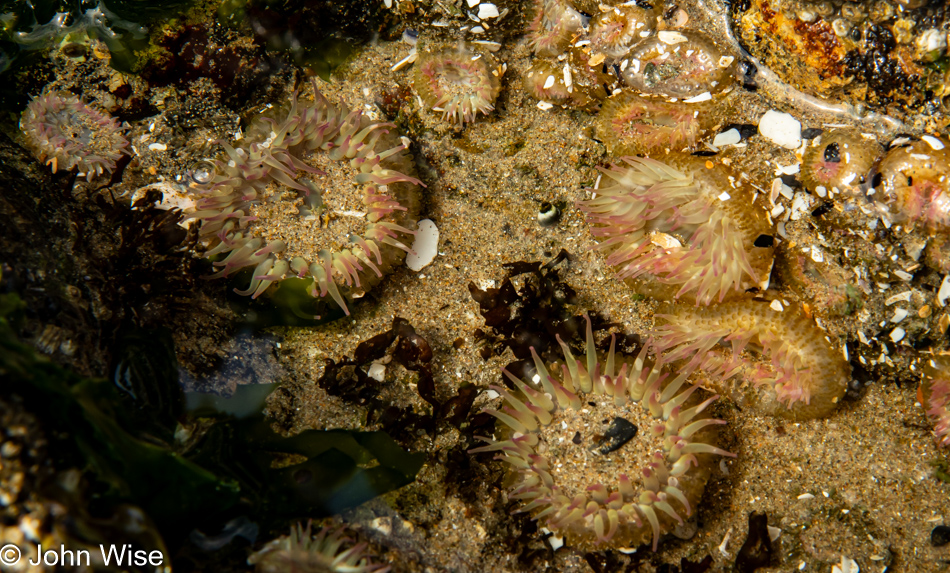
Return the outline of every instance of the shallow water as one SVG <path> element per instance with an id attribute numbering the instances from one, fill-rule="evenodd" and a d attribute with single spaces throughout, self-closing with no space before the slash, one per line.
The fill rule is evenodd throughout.
<path id="1" fill-rule="evenodd" d="M 576 202 L 590 199 L 610 158 L 598 130 L 596 109 L 540 104 L 522 85 L 533 61 L 527 6 L 498 2 L 501 17 L 476 36 L 465 4 L 401 1 L 390 8 L 362 3 L 162 5 L 177 18 L 164 20 L 117 3 L 107 31 L 83 24 L 94 6 L 9 6 L 19 19 L 7 32 L 0 194 L 3 334 L 0 365 L 16 381 L 2 393 L 5 517 L 0 538 L 31 556 L 37 544 L 81 549 L 111 543 L 158 551 L 174 570 L 252 570 L 246 559 L 299 522 L 344 523 L 375 559 L 399 571 L 672 571 L 685 559 L 702 570 L 829 571 L 853 558 L 862 571 L 938 571 L 948 550 L 930 543 L 947 505 L 946 462 L 918 396 L 922 360 L 947 348 L 942 239 L 946 231 L 882 220 L 874 198 L 819 195 L 800 186 L 803 148 L 785 149 L 752 129 L 769 109 L 789 113 L 807 131 L 849 124 L 889 145 L 897 135 L 947 135 L 940 98 L 857 99 L 855 90 L 828 94 L 817 75 L 812 83 L 765 66 L 780 57 L 762 47 L 783 42 L 763 29 L 761 44 L 743 46 L 741 18 L 713 1 L 658 6 L 658 26 L 666 31 L 701 30 L 736 61 L 737 81 L 704 111 L 705 131 L 692 150 L 749 185 L 753 205 L 774 224 L 775 256 L 767 297 L 808 316 L 852 367 L 849 391 L 826 419 L 797 421 L 771 416 L 724 397 L 711 410 L 721 420 L 720 445 L 737 456 L 709 463 L 706 491 L 689 519 L 652 548 L 581 547 L 568 536 L 562 543 L 519 509 L 503 462 L 469 451 L 503 428 L 480 410 L 499 407 L 503 366 L 515 371 L 531 345 L 547 359 L 560 352 L 551 334 L 571 335 L 575 353 L 582 347 L 571 318 L 590 311 L 604 330 L 649 339 L 659 303 L 616 281 Z M 249 272 L 216 281 L 195 221 L 187 222 L 209 161 L 222 156 L 221 140 L 240 147 L 253 137 L 253 119 L 264 112 L 280 118 L 294 94 L 311 103 L 311 75 L 320 92 L 407 137 L 420 187 L 417 219 L 431 219 L 440 231 L 437 256 L 417 272 L 399 264 L 366 293 L 351 285 L 346 313 L 327 296 L 315 302 L 302 279 L 285 280 L 254 301 L 231 292 L 248 288 Z M 38 162 L 17 122 L 29 99 L 44 91 L 70 92 L 127 124 L 131 151 L 112 172 L 89 179 Z M 501 85 L 494 110 L 458 127 L 416 95 L 410 53 L 454 49 L 462 40 L 481 52 Z M 945 9 L 933 3 L 857 29 L 916 21 L 915 34 L 891 53 L 934 90 L 939 63 L 914 61 L 915 37 L 946 22 Z M 772 551 L 757 570 L 747 541 L 753 512 L 767 515 Z M 272 234 L 292 241 L 302 221 L 313 232 L 359 213 L 349 208 L 284 224 Z M 735 126 L 744 133 L 738 145 L 711 146 L 715 136 Z M 280 216 L 300 217 L 292 192 Z M 48 23 L 59 9 L 71 13 L 55 31 Z M 145 48 L 138 42 L 137 24 L 149 30 Z M 554 205 L 561 216 L 538 223 Z M 547 268 L 518 264 L 556 260 Z"/>

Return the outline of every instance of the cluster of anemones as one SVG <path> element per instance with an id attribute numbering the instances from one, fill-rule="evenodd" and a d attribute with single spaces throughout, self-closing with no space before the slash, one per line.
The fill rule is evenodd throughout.
<path id="1" fill-rule="evenodd" d="M 89 180 L 96 176 L 114 170 L 119 159 L 128 154 L 129 143 L 125 135 L 127 128 L 109 115 L 83 103 L 76 96 L 46 92 L 31 101 L 21 117 L 20 128 L 25 136 L 25 144 L 40 161 L 50 166 L 53 172 L 76 169 Z"/>
<path id="2" fill-rule="evenodd" d="M 654 343 L 670 362 L 686 364 L 701 371 L 705 378 L 703 385 L 730 397 L 738 404 L 751 407 L 760 412 L 799 419 L 823 417 L 831 413 L 845 393 L 850 379 L 850 366 L 824 333 L 808 318 L 791 306 L 783 305 L 780 300 L 749 299 L 744 301 L 701 307 L 670 306 L 656 315 L 659 322 L 653 333 Z"/>
<path id="3" fill-rule="evenodd" d="M 490 56 L 474 53 L 463 47 L 452 49 L 445 49 L 420 55 L 414 67 L 413 86 L 425 104 L 434 111 L 442 113 L 443 117 L 460 125 L 467 122 L 473 122 L 478 114 L 486 115 L 494 110 L 494 103 L 500 91 L 499 71 L 490 61 Z"/>
<path id="4" fill-rule="evenodd" d="M 278 538 L 270 542 L 248 558 L 248 564 L 254 565 L 256 573 L 283 573 L 291 571 L 305 573 L 385 573 L 390 570 L 390 566 L 376 562 L 375 558 L 367 553 L 367 543 L 355 543 L 353 539 L 346 537 L 343 527 L 325 526 L 313 535 L 311 531 L 312 524 L 308 523 L 305 529 L 300 523 L 291 528 L 290 535 Z"/>
<path id="5" fill-rule="evenodd" d="M 598 249 L 607 253 L 607 263 L 615 269 L 616 275 L 642 294 L 666 300 L 679 299 L 705 305 L 739 295 L 748 289 L 767 285 L 772 263 L 773 243 L 771 227 L 763 211 L 752 204 L 752 187 L 744 186 L 722 168 L 692 156 L 670 154 L 665 163 L 645 158 L 624 158 L 625 165 L 601 170 L 606 183 L 593 190 L 596 196 L 577 205 L 587 214 L 592 234 L 599 242 Z"/>
<path id="6" fill-rule="evenodd" d="M 213 264 L 220 269 L 213 277 L 226 277 L 246 268 L 253 268 L 248 288 L 238 293 L 257 297 L 278 281 L 293 277 L 312 277 L 311 294 L 315 297 L 330 297 L 348 314 L 346 295 L 359 297 L 409 252 L 418 210 L 419 180 L 412 176 L 413 165 L 405 151 L 407 145 L 389 132 L 390 124 L 372 121 L 360 111 L 350 111 L 344 104 L 331 104 L 313 83 L 314 101 L 306 102 L 294 97 L 288 110 L 257 119 L 248 130 L 248 144 L 238 149 L 223 143 L 227 157 L 216 162 L 217 172 L 208 183 L 195 186 L 196 211 L 192 216 L 201 221 L 200 235 L 208 244 L 207 257 L 220 257 Z"/>
<path id="7" fill-rule="evenodd" d="M 517 391 L 494 387 L 506 400 L 501 410 L 488 409 L 503 425 L 497 438 L 482 438 L 489 444 L 473 452 L 494 452 L 509 465 L 514 483 L 509 498 L 525 502 L 519 511 L 530 512 L 546 529 L 580 547 L 614 546 L 632 547 L 651 542 L 655 550 L 660 537 L 693 513 L 701 497 L 712 461 L 718 456 L 733 456 L 715 445 L 714 427 L 725 422 L 707 417 L 703 412 L 717 397 L 701 400 L 695 386 L 687 382 L 688 370 L 674 375 L 648 360 L 646 348 L 636 357 L 617 354 L 613 335 L 606 359 L 599 357 L 588 318 L 585 356 L 579 361 L 562 340 L 563 363 L 548 366 L 533 352 L 536 374 L 531 380 L 521 380 L 505 371 Z M 599 435 L 596 420 L 613 417 L 614 422 Z M 639 466 L 639 475 L 631 472 Z"/>

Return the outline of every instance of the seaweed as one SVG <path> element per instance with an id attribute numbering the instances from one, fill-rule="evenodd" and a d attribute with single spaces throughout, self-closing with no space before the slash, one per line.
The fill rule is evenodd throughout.
<path id="1" fill-rule="evenodd" d="M 391 329 L 361 342 L 355 350 L 353 358 L 345 357 L 337 361 L 327 358 L 325 371 L 317 383 L 329 393 L 367 408 L 367 424 L 378 422 L 396 439 L 404 442 L 411 441 L 419 429 L 433 436 L 440 423 L 460 428 L 467 419 L 478 391 L 474 385 L 463 384 L 455 395 L 443 400 L 438 397 L 437 389 L 429 364 L 433 357 L 430 345 L 405 319 L 395 317 Z M 419 396 L 432 407 L 428 413 L 417 413 L 410 407 L 402 408 L 392 405 L 378 397 L 379 391 L 384 383 L 376 380 L 368 375 L 364 368 L 373 362 L 382 359 L 389 352 L 393 360 L 408 370 L 418 375 L 416 382 Z"/>

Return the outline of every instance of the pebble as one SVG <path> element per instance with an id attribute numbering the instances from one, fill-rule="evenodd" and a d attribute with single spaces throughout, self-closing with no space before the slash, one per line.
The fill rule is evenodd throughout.
<path id="1" fill-rule="evenodd" d="M 424 219 L 418 222 L 418 228 L 416 236 L 412 246 L 414 253 L 410 253 L 406 258 L 406 264 L 412 271 L 418 271 L 430 264 L 434 259 L 438 251 L 439 231 L 434 222 L 428 219 Z"/>
<path id="2" fill-rule="evenodd" d="M 950 543 L 950 527 L 943 525 L 938 525 L 932 530 L 930 540 L 932 546 L 937 547 L 941 547 Z"/>
<path id="3" fill-rule="evenodd" d="M 769 110 L 762 117 L 759 122 L 759 133 L 768 140 L 778 145 L 787 149 L 797 149 L 801 144 L 802 138 L 801 123 L 789 114 L 773 110 Z"/>
<path id="4" fill-rule="evenodd" d="M 735 144 L 741 142 L 741 135 L 738 129 L 732 128 L 715 136 L 713 143 L 714 146 L 719 147 L 726 145 Z"/>

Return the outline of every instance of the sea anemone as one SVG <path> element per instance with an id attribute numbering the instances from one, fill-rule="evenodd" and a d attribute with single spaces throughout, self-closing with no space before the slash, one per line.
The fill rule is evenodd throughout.
<path id="1" fill-rule="evenodd" d="M 626 85 L 644 94 L 664 96 L 673 99 L 685 99 L 720 92 L 732 85 L 735 57 L 724 56 L 717 46 L 705 35 L 695 32 L 660 31 L 657 35 L 634 46 L 628 57 L 620 63 L 621 77 Z"/>
<path id="2" fill-rule="evenodd" d="M 668 103 L 641 97 L 628 91 L 623 91 L 612 96 L 604 103 L 597 120 L 597 135 L 605 144 L 609 154 L 616 157 L 627 155 L 646 154 L 659 151 L 686 151 L 695 146 L 696 142 L 707 130 L 702 120 L 708 116 L 708 107 L 701 104 Z"/>
<path id="3" fill-rule="evenodd" d="M 580 48 L 571 48 L 562 62 L 539 58 L 534 60 L 524 77 L 524 87 L 529 94 L 540 100 L 559 105 L 565 105 L 580 109 L 590 110 L 598 106 L 607 96 L 604 85 L 610 82 L 610 78 L 599 69 L 589 65 L 590 55 Z"/>
<path id="4" fill-rule="evenodd" d="M 535 59 L 532 63 L 524 77 L 524 86 L 526 91 L 537 99 L 555 104 L 562 104 L 568 102 L 571 98 L 571 92 L 565 82 L 565 77 L 571 77 L 571 73 L 565 62 L 563 67 L 554 61 L 546 59 Z"/>
<path id="5" fill-rule="evenodd" d="M 592 235 L 600 242 L 597 248 L 607 253 L 607 263 L 615 269 L 617 276 L 642 294 L 663 300 L 679 299 L 701 305 L 737 297 L 747 289 L 767 286 L 773 258 L 772 230 L 764 212 L 752 204 L 753 190 L 721 167 L 692 156 L 670 154 L 664 163 L 646 158 L 624 158 L 625 166 L 614 165 L 601 171 L 607 184 L 595 189 L 596 197 L 577 204 L 587 215 Z"/>
<path id="6" fill-rule="evenodd" d="M 857 130 L 841 128 L 831 130 L 820 135 L 811 141 L 804 154 L 801 169 L 802 183 L 810 190 L 823 197 L 837 193 L 843 193 L 853 196 L 860 192 L 860 186 L 865 183 L 866 178 L 882 149 L 876 141 L 865 137 Z"/>
<path id="7" fill-rule="evenodd" d="M 314 101 L 305 103 L 294 96 L 288 110 L 256 119 L 248 130 L 246 146 L 236 149 L 225 143 L 226 159 L 216 161 L 217 172 L 207 185 L 195 185 L 196 211 L 192 216 L 201 221 L 200 236 L 208 243 L 207 257 L 222 256 L 213 264 L 220 269 L 212 278 L 229 276 L 245 268 L 253 268 L 249 287 L 237 293 L 257 297 L 275 283 L 289 277 L 312 277 L 311 295 L 322 298 L 328 295 L 348 314 L 344 295 L 361 296 L 409 252 L 418 213 L 419 180 L 409 174 L 414 168 L 403 143 L 387 130 L 391 124 L 370 121 L 361 111 L 350 111 L 344 104 L 331 104 L 313 82 Z"/>
<path id="8" fill-rule="evenodd" d="M 654 332 L 654 345 L 663 352 L 665 360 L 701 370 L 706 378 L 705 386 L 732 398 L 738 404 L 754 408 L 759 412 L 797 419 L 819 418 L 829 415 L 844 395 L 850 379 L 850 366 L 824 332 L 798 310 L 777 300 L 750 299 L 702 308 L 670 305 L 656 314 L 660 322 Z"/>
<path id="9" fill-rule="evenodd" d="M 413 87 L 428 107 L 460 125 L 466 122 L 473 122 L 478 114 L 486 115 L 494 110 L 493 104 L 500 91 L 500 82 L 486 56 L 474 54 L 464 49 L 446 49 L 437 52 L 422 54 L 414 67 Z"/>
<path id="10" fill-rule="evenodd" d="M 390 566 L 377 563 L 373 557 L 366 553 L 367 543 L 354 544 L 353 540 L 345 536 L 343 527 L 323 527 L 315 534 L 310 533 L 312 524 L 308 523 L 305 529 L 300 523 L 291 528 L 290 535 L 278 538 L 270 542 L 248 558 L 248 564 L 254 565 L 256 573 L 284 573 L 292 571 L 298 573 L 385 573 L 390 570 Z"/>
<path id="11" fill-rule="evenodd" d="M 590 35 L 591 49 L 593 53 L 602 53 L 611 58 L 622 56 L 629 50 L 631 45 L 649 36 L 655 28 L 655 14 L 652 10 L 648 10 L 635 5 L 622 5 L 613 7 L 593 17 L 590 23 Z"/>
<path id="12" fill-rule="evenodd" d="M 529 44 L 536 54 L 543 56 L 557 56 L 566 49 L 574 37 L 582 32 L 586 18 L 565 0 L 535 0 L 533 4 L 534 16 L 529 27 Z"/>
<path id="13" fill-rule="evenodd" d="M 935 356 L 925 360 L 923 369 L 924 377 L 918 390 L 918 400 L 923 406 L 929 419 L 934 425 L 933 433 L 939 446 L 943 447 L 950 446 L 950 357 L 944 356 Z"/>
<path id="14" fill-rule="evenodd" d="M 913 141 L 905 145 L 891 149 L 885 156 L 878 167 L 880 182 L 875 179 L 875 191 L 872 197 L 884 214 L 897 223 L 917 223 L 930 232 L 950 230 L 950 144 L 947 140 L 926 135 L 923 140 Z"/>
<path id="15" fill-rule="evenodd" d="M 635 358 L 616 354 L 613 335 L 605 362 L 598 357 L 588 318 L 585 360 L 576 360 L 568 346 L 559 338 L 565 361 L 549 369 L 531 348 L 537 375 L 529 383 L 503 371 L 518 391 L 493 386 L 506 403 L 500 410 L 486 410 L 504 424 L 498 439 L 480 438 L 489 444 L 472 452 L 494 452 L 509 465 L 514 484 L 508 498 L 525 502 L 517 511 L 528 512 L 546 528 L 580 547 L 635 547 L 651 541 L 654 551 L 662 534 L 669 531 L 697 508 L 714 456 L 734 456 L 715 446 L 715 426 L 725 423 L 702 414 L 716 398 L 700 399 L 695 387 L 687 383 L 687 374 L 671 375 L 646 359 L 646 348 Z M 643 475 L 627 474 L 639 466 Z"/>
<path id="16" fill-rule="evenodd" d="M 39 160 L 50 166 L 54 173 L 61 169 L 66 171 L 76 168 L 90 180 L 95 176 L 114 170 L 121 155 L 128 155 L 129 143 L 125 135 L 128 126 L 118 124 L 116 119 L 83 103 L 73 95 L 45 93 L 32 100 L 24 112 L 20 121 L 20 128 L 25 135 L 25 144 Z"/>

